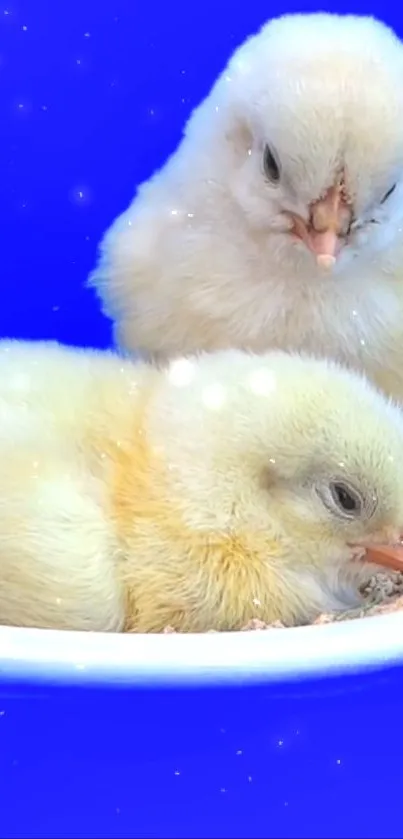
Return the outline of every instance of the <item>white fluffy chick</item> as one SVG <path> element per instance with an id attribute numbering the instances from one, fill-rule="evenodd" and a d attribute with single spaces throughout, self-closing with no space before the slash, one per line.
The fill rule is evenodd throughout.
<path id="1" fill-rule="evenodd" d="M 357 585 L 371 576 L 373 567 L 362 559 L 366 547 L 397 542 L 403 525 L 403 415 L 361 377 L 330 363 L 276 352 L 258 357 L 235 350 L 175 361 L 165 369 L 133 363 L 112 354 L 76 350 L 56 345 L 4 342 L 0 344 L 0 618 L 1 624 L 110 631 L 162 631 L 168 624 L 178 631 L 239 630 L 253 617 L 292 625 L 310 621 L 319 613 L 342 609 L 358 603 Z"/>
<path id="2" fill-rule="evenodd" d="M 365 371 L 389 392 L 403 397 L 403 45 L 388 27 L 370 18 L 327 14 L 289 15 L 269 22 L 237 50 L 207 98 L 192 115 L 179 148 L 160 171 L 141 187 L 129 209 L 115 221 L 102 242 L 100 260 L 89 282 L 96 287 L 106 313 L 115 321 L 115 336 L 119 346 L 161 359 L 195 351 L 235 347 L 260 352 L 273 348 L 304 351 L 332 357 Z"/>

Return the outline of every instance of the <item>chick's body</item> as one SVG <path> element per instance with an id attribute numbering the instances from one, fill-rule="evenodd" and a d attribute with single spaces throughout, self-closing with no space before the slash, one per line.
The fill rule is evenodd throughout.
<path id="1" fill-rule="evenodd" d="M 275 353 L 259 358 L 233 350 L 175 362 L 165 369 L 135 364 L 111 354 L 75 350 L 56 345 L 4 342 L 0 343 L 0 620 L 3 624 L 114 631 L 162 631 L 167 624 L 184 631 L 240 628 L 253 617 L 292 625 L 357 602 L 356 583 L 367 574 L 366 565 L 352 560 L 350 542 L 396 538 L 403 521 L 403 492 L 399 464 L 403 438 L 402 414 L 360 378 L 327 363 Z M 344 514 L 335 499 L 335 479 L 359 500 L 359 512 Z"/>
<path id="2" fill-rule="evenodd" d="M 116 220 L 103 240 L 100 260 L 91 278 L 107 314 L 114 319 L 116 340 L 124 348 L 160 358 L 197 351 L 235 347 L 260 353 L 272 348 L 309 352 L 332 357 L 367 373 L 388 392 L 403 398 L 403 118 L 403 46 L 391 31 L 373 19 L 320 14 L 288 16 L 271 22 L 237 50 L 208 97 L 192 115 L 179 148 L 160 171 L 140 187 L 131 207 Z M 340 228 L 337 246 L 340 250 L 333 271 L 326 275 L 302 240 L 290 232 L 291 215 L 309 225 L 313 205 L 342 173 L 348 196 L 346 230 Z M 271 184 L 263 168 L 267 143 L 278 161 L 279 181 Z M 315 217 L 315 235 L 320 237 L 320 219 Z"/>

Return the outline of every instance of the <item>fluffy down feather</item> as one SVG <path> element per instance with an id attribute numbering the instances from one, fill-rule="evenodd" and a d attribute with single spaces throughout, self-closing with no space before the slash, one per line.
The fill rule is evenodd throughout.
<path id="1" fill-rule="evenodd" d="M 159 358 L 197 351 L 235 347 L 260 353 L 272 348 L 305 351 L 335 358 L 365 371 L 388 392 L 403 397 L 403 51 L 401 41 L 383 24 L 367 17 L 310 14 L 287 16 L 271 21 L 239 48 L 205 100 L 190 117 L 182 143 L 163 168 L 140 187 L 131 206 L 116 220 L 102 242 L 100 260 L 91 278 L 107 314 L 115 321 L 116 340 L 123 348 Z M 280 172 L 278 182 L 266 149 L 267 143 Z"/>
<path id="2" fill-rule="evenodd" d="M 184 631 L 239 629 L 252 618 L 289 625 L 311 621 L 317 614 L 350 607 L 358 603 L 357 586 L 373 574 L 373 566 L 357 559 L 354 546 L 367 542 L 395 542 L 403 526 L 403 482 L 402 478 L 403 420 L 401 412 L 359 376 L 328 362 L 276 352 L 258 356 L 233 350 L 176 360 L 164 368 L 132 363 L 113 354 L 79 350 L 48 344 L 0 342 L 0 623 L 15 625 L 113 631 L 161 631 L 167 626 Z"/>

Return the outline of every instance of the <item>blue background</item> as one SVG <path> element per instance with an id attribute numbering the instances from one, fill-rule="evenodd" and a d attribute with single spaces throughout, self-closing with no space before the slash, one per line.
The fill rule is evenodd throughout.
<path id="1" fill-rule="evenodd" d="M 402 836 L 403 824 L 401 807 L 403 736 L 400 720 L 403 675 L 399 669 L 364 678 L 348 677 L 321 683 L 198 691 L 98 691 L 0 684 L 0 837 L 15 837 L 265 837 L 359 837 Z M 203 97 L 235 46 L 269 17 L 285 11 L 318 10 L 314 4 L 203 2 L 142 3 L 137 0 L 0 0 L 0 262 L 1 278 L 0 335 L 30 338 L 55 338 L 71 343 L 105 346 L 110 340 L 110 328 L 83 282 L 95 261 L 96 246 L 104 230 L 131 199 L 136 184 L 150 175 L 176 146 L 187 114 Z M 373 12 L 402 30 L 391 3 L 374 2 L 368 7 L 340 2 L 329 10 Z"/>
<path id="2" fill-rule="evenodd" d="M 403 732 L 400 719 L 402 703 L 402 668 L 390 668 L 378 673 L 288 684 L 155 690 L 108 690 L 3 685 L 0 695 L 0 835 L 2 839 L 212 839 L 400 839 L 402 835 Z"/>

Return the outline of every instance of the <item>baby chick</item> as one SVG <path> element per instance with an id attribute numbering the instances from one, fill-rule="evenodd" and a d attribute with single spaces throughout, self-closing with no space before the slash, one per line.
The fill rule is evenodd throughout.
<path id="1" fill-rule="evenodd" d="M 271 348 L 295 350 L 332 357 L 366 372 L 389 393 L 403 398 L 403 46 L 390 29 L 371 18 L 328 14 L 289 15 L 269 22 L 237 50 L 207 98 L 191 116 L 180 146 L 163 168 L 140 188 L 130 208 L 111 226 L 102 243 L 100 260 L 90 280 L 100 296 L 105 312 L 115 320 L 115 338 L 121 346 L 159 359 L 195 351 L 235 347 L 260 353 Z"/>
<path id="2" fill-rule="evenodd" d="M 329 362 L 274 352 L 260 357 L 234 350 L 177 360 L 162 368 L 133 363 L 112 354 L 64 348 L 60 345 L 0 342 L 0 621 L 4 624 L 84 630 L 160 632 L 168 625 L 179 631 L 235 630 L 254 618 L 291 625 L 308 622 L 319 614 L 359 604 L 357 586 L 370 578 L 374 567 L 362 557 L 366 551 L 397 542 L 403 525 L 403 482 L 402 477 L 403 415 L 363 378 Z"/>

